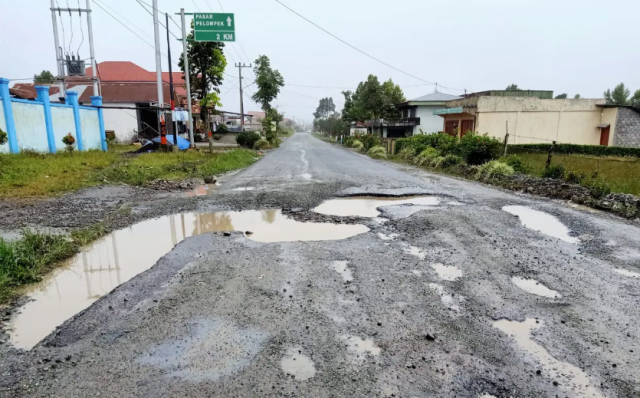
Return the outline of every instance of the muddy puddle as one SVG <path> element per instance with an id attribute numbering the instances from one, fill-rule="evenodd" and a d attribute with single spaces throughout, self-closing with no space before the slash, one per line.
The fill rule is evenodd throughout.
<path id="1" fill-rule="evenodd" d="M 522 290 L 528 293 L 544 297 L 553 298 L 561 298 L 561 295 L 556 291 L 550 289 L 536 280 L 534 279 L 529 279 L 518 277 L 512 277 L 511 279 L 512 283 Z"/>
<path id="2" fill-rule="evenodd" d="M 185 196 L 190 197 L 206 196 L 209 195 L 213 194 L 218 189 L 219 185 L 220 184 L 216 183 L 214 184 L 205 184 L 196 186 L 195 188 L 185 193 Z"/>
<path id="3" fill-rule="evenodd" d="M 280 363 L 282 370 L 288 375 L 292 376 L 299 381 L 304 381 L 315 376 L 316 372 L 314 362 L 307 356 L 302 354 L 302 349 L 298 347 L 288 349 Z"/>
<path id="4" fill-rule="evenodd" d="M 376 345 L 373 339 L 363 339 L 357 336 L 345 335 L 341 336 L 341 338 L 346 345 L 347 351 L 352 362 L 361 364 L 365 362 L 368 356 L 377 356 L 382 352 L 381 348 Z"/>
<path id="5" fill-rule="evenodd" d="M 532 340 L 531 335 L 531 331 L 541 327 L 543 323 L 538 323 L 535 318 L 527 318 L 524 322 L 510 321 L 505 319 L 494 322 L 493 326 L 514 339 L 519 349 L 528 354 L 540 363 L 542 367 L 542 374 L 550 379 L 559 382 L 558 387 L 571 396 L 590 397 L 605 397 L 602 393 L 592 385 L 587 374 L 586 374 L 579 368 L 569 363 L 560 361 L 553 357 L 544 347 Z"/>
<path id="6" fill-rule="evenodd" d="M 636 278 L 640 278 L 640 273 L 635 272 L 624 269 L 618 268 L 613 270 L 615 271 L 614 272 L 624 276 Z"/>
<path id="7" fill-rule="evenodd" d="M 349 261 L 335 261 L 333 262 L 332 262 L 331 266 L 336 272 L 340 274 L 345 282 L 352 282 L 353 278 L 351 270 L 348 267 Z"/>
<path id="8" fill-rule="evenodd" d="M 554 237 L 569 243 L 579 243 L 579 239 L 575 237 L 570 236 L 570 229 L 568 228 L 554 216 L 545 212 L 539 211 L 523 206 L 506 206 L 501 209 L 518 217 L 522 225 L 527 228 L 537 231 L 549 236 Z"/>
<path id="9" fill-rule="evenodd" d="M 382 213 L 378 209 L 379 207 L 409 204 L 427 206 L 437 206 L 440 202 L 437 197 L 427 196 L 393 197 L 379 197 L 362 196 L 358 197 L 352 197 L 327 200 L 312 210 L 321 214 L 346 217 L 350 216 L 365 217 L 376 217 Z"/>
<path id="10" fill-rule="evenodd" d="M 430 266 L 442 280 L 450 281 L 454 281 L 462 277 L 464 272 L 455 266 L 447 266 L 441 263 L 434 263 L 430 265 Z"/>
<path id="11" fill-rule="evenodd" d="M 244 231 L 248 239 L 260 242 L 316 241 L 345 239 L 369 231 L 366 226 L 358 225 L 319 223 L 304 223 L 286 217 L 278 210 L 208 213 L 191 213 L 172 215 L 144 221 L 127 228 L 116 231 L 97 241 L 50 273 L 39 283 L 30 285 L 22 291 L 30 300 L 8 324 L 11 343 L 19 348 L 30 349 L 58 326 L 118 286 L 151 267 L 178 243 L 186 238 L 210 232 L 227 231 Z"/>

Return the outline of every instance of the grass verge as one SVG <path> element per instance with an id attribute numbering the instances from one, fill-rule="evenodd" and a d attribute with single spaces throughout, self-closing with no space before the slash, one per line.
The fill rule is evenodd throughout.
<path id="1" fill-rule="evenodd" d="M 254 162 L 254 152 L 242 149 L 235 149 L 227 152 L 210 154 L 203 151 L 189 151 L 177 153 L 151 153 L 134 156 L 123 153 L 137 147 L 117 146 L 108 152 L 92 151 L 68 153 L 46 154 L 26 151 L 19 154 L 0 154 L 0 198 L 40 197 L 60 194 L 91 186 L 124 183 L 132 185 L 143 185 L 157 179 L 175 180 L 198 177 L 221 173 L 248 166 Z"/>

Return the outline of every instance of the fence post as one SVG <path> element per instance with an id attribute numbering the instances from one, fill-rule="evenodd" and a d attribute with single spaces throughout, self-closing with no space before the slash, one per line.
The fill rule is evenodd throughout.
<path id="1" fill-rule="evenodd" d="M 104 119 L 102 105 L 102 96 L 91 96 L 90 98 L 92 102 L 92 106 L 97 107 L 99 126 L 101 141 L 101 147 L 102 151 L 107 151 L 108 149 L 107 145 L 105 129 L 104 124 Z"/>
<path id="2" fill-rule="evenodd" d="M 508 119 L 506 122 L 506 134 L 504 140 L 504 156 L 507 156 L 508 148 L 508 140 L 509 136 L 508 123 Z"/>
<path id="3" fill-rule="evenodd" d="M 49 86 L 34 86 L 37 91 L 37 95 L 38 101 L 42 102 L 44 111 L 45 123 L 49 152 L 52 153 L 57 153 L 56 146 L 55 137 L 53 127 L 50 102 L 49 91 Z"/>
<path id="4" fill-rule="evenodd" d="M 74 91 L 67 91 L 67 103 L 73 106 L 73 110 L 75 125 L 77 146 L 79 151 L 84 151 L 84 145 L 82 135 L 80 114 L 79 111 L 78 92 Z"/>
<path id="5" fill-rule="evenodd" d="M 549 168 L 551 163 L 553 153 L 555 148 L 556 142 L 557 141 L 552 141 L 552 144 L 549 150 L 548 156 L 546 161 L 545 170 Z"/>
<path id="6" fill-rule="evenodd" d="M 10 79 L 0 78 L 0 96 L 3 100 L 3 106 L 5 121 L 7 132 L 9 148 L 11 153 L 19 153 L 19 148 L 17 140 L 17 136 L 11 100 L 9 91 L 9 87 Z"/>

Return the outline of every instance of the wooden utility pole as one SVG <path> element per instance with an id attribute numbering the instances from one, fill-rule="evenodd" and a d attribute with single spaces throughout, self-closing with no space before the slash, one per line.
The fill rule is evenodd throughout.
<path id="1" fill-rule="evenodd" d="M 549 168 L 551 163 L 553 153 L 555 148 L 556 142 L 557 141 L 553 141 L 548 153 L 548 155 L 545 166 L 545 170 Z"/>
<path id="2" fill-rule="evenodd" d="M 238 67 L 239 71 L 239 82 L 240 98 L 240 102 L 241 124 L 241 128 L 243 132 L 244 130 L 244 116 L 243 95 L 243 91 L 242 72 L 241 74 L 242 68 L 251 68 L 253 64 L 247 65 L 242 63 L 238 63 L 234 66 Z"/>
<path id="3" fill-rule="evenodd" d="M 508 128 L 508 119 L 506 122 L 506 134 L 504 140 L 504 156 L 507 156 L 508 146 L 509 131 Z"/>

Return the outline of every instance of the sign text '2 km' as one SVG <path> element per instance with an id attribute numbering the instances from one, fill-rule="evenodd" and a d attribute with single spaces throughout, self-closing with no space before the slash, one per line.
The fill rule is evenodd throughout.
<path id="1" fill-rule="evenodd" d="M 194 13 L 194 21 L 195 41 L 235 42 L 235 19 L 233 13 Z"/>

